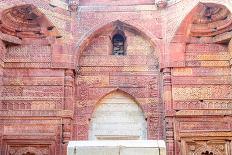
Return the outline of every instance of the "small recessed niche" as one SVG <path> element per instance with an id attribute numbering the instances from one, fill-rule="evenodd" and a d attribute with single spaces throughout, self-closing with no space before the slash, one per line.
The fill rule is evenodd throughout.
<path id="1" fill-rule="evenodd" d="M 112 39 L 112 55 L 126 55 L 126 49 L 125 45 L 126 39 L 125 35 L 123 31 L 118 30 L 113 34 Z"/>

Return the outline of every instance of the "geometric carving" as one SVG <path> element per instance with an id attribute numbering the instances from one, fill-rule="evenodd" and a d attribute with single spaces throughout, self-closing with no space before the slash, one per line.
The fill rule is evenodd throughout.
<path id="1" fill-rule="evenodd" d="M 207 151 L 204 152 L 203 151 L 201 155 L 214 155 L 214 153 Z"/>
<path id="2" fill-rule="evenodd" d="M 6 58 L 6 62 L 41 62 L 51 62 L 51 48 L 50 46 L 32 45 L 20 45 L 22 46 L 17 46 L 9 47 L 7 50 L 5 58 Z"/>
<path id="3" fill-rule="evenodd" d="M 208 109 L 208 110 L 217 109 L 231 109 L 232 105 L 232 101 L 230 100 L 202 100 L 204 101 L 200 100 L 194 100 L 190 101 L 186 100 L 184 101 L 174 101 L 174 109 L 180 110 L 187 109 L 191 110 L 192 109 L 199 109 L 203 110 Z"/>
<path id="4" fill-rule="evenodd" d="M 224 53 L 228 52 L 228 49 L 226 45 L 220 44 L 188 44 L 186 47 L 186 53 L 192 54 L 195 53 L 202 54 L 206 53 L 205 54 L 209 53 L 216 54 L 220 53 Z"/>
<path id="5" fill-rule="evenodd" d="M 0 92 L 1 96 L 0 105 L 0 153 L 13 154 L 27 155 L 32 154 L 64 154 L 67 140 L 87 140 L 94 109 L 100 109 L 99 101 L 110 93 L 121 90 L 133 97 L 144 115 L 144 120 L 148 139 L 166 139 L 167 143 L 168 155 L 179 155 L 182 143 L 179 139 L 191 137 L 189 148 L 182 149 L 187 151 L 183 155 L 193 154 L 200 155 L 221 154 L 230 151 L 231 144 L 226 145 L 215 142 L 211 143 L 203 141 L 204 137 L 210 139 L 225 138 L 229 140 L 225 142 L 230 144 L 231 136 L 232 95 L 231 78 L 231 70 L 232 42 L 227 47 L 229 39 L 219 42 L 232 34 L 232 15 L 224 6 L 200 3 L 198 8 L 203 10 L 196 13 L 187 9 L 193 8 L 198 1 L 185 0 L 172 0 L 170 7 L 158 11 L 154 5 L 166 6 L 171 0 L 140 0 L 134 1 L 126 0 L 122 2 L 118 1 L 111 2 L 106 0 L 80 0 L 81 6 L 77 12 L 79 0 L 48 0 L 39 1 L 31 0 L 2 0 L 0 6 L 0 39 L 4 40 L 0 49 Z M 195 20 L 188 26 L 186 22 L 180 29 L 170 47 L 167 42 L 170 34 L 181 21 L 176 19 L 184 17 L 188 11 L 192 14 L 188 21 Z M 125 56 L 112 56 L 112 38 L 117 27 L 125 34 L 126 38 L 121 39 L 116 37 L 115 47 L 121 52 L 127 51 Z M 104 120 L 118 119 L 112 116 L 118 106 L 110 101 L 108 112 L 112 112 L 106 117 L 100 117 Z M 60 1 L 64 4 L 69 1 L 69 8 L 71 12 L 50 6 L 51 2 L 57 2 L 56 7 Z M 112 22 L 92 33 L 93 30 L 106 22 L 121 18 L 124 22 Z M 125 111 L 130 111 L 130 103 L 125 109 L 126 103 L 122 106 L 119 112 L 129 116 Z M 215 0 L 215 2 L 230 6 L 229 0 Z M 54 39 L 61 37 L 52 23 L 57 25 L 65 39 Z M 39 6 L 39 10 L 34 5 L 19 5 L 25 2 Z M 52 22 L 48 22 L 44 14 L 48 15 Z M 47 145 L 51 145 L 48 153 L 41 150 L 48 149 Z M 74 76 L 73 70 L 76 66 L 77 72 Z M 118 131 L 121 127 L 116 127 L 112 131 Z M 175 69 L 175 63 L 182 65 Z M 15 4 L 20 4 L 14 7 L 8 8 Z M 78 20 L 74 17 L 78 12 Z M 8 142 L 15 146 L 7 146 Z M 106 3 L 107 7 L 100 7 Z M 163 71 L 163 78 L 159 75 Z M 134 123 L 127 123 L 128 127 Z M 49 142 L 42 138 L 48 138 Z M 136 28 L 129 25 L 134 24 Z M 184 26 L 188 27 L 186 32 Z M 97 116 L 107 113 L 103 112 Z M 190 34 L 191 38 L 186 38 Z M 120 41 L 124 41 L 122 46 Z M 34 140 L 38 140 L 35 145 Z"/>
<path id="6" fill-rule="evenodd" d="M 204 67 L 214 67 L 218 66 L 222 67 L 225 66 L 229 66 L 229 61 L 216 61 L 210 60 L 212 61 L 186 61 L 186 66 L 191 67 L 195 66 L 196 67 L 198 66 L 201 67 L 199 66 Z"/>
<path id="7" fill-rule="evenodd" d="M 20 148 L 16 147 L 10 147 L 9 154 L 12 155 L 48 155 L 48 149 L 46 148 L 40 148 L 32 147 L 28 146 L 30 147 L 24 147 Z"/>
<path id="8" fill-rule="evenodd" d="M 200 141 L 195 140 L 197 141 L 187 142 L 187 149 L 188 155 L 219 155 L 226 155 L 226 144 L 225 140 L 211 140 L 213 141 L 205 140 L 198 140 Z"/>
<path id="9" fill-rule="evenodd" d="M 192 100 L 214 99 L 232 99 L 232 86 L 230 85 L 207 85 L 199 86 L 196 85 L 192 86 L 178 86 L 173 88 L 173 96 L 174 100 Z"/>
<path id="10" fill-rule="evenodd" d="M 197 155 L 199 154 L 200 155 L 221 155 L 221 152 L 215 148 L 214 148 L 207 146 L 203 146 L 199 148 L 195 151 Z"/>
<path id="11" fill-rule="evenodd" d="M 216 76 L 230 76 L 230 68 L 228 67 L 214 67 L 216 68 L 212 67 L 211 68 L 207 67 L 197 67 L 189 68 L 191 67 L 187 67 L 183 68 L 175 68 L 171 71 L 173 72 L 172 75 L 175 76 L 188 76 L 186 77 L 197 76 L 201 77 L 206 76 L 207 77 Z"/>
<path id="12" fill-rule="evenodd" d="M 219 121 L 221 122 L 213 122 L 215 123 L 209 122 L 180 122 L 180 129 L 182 132 L 197 131 L 230 131 L 231 127 L 230 128 L 230 123 L 226 122 L 225 122 Z"/>
<path id="13" fill-rule="evenodd" d="M 54 125 L 46 125 L 48 124 L 44 125 L 28 124 L 26 125 L 5 125 L 4 128 L 3 134 L 6 135 L 37 135 L 39 134 L 54 135 L 56 130 L 57 130 L 57 127 Z"/>

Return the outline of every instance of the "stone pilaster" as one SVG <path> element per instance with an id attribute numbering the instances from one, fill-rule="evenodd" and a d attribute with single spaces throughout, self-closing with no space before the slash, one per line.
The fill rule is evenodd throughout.
<path id="1" fill-rule="evenodd" d="M 171 70 L 170 68 L 167 68 L 163 69 L 163 99 L 165 110 L 165 124 L 166 136 L 167 150 L 167 154 L 170 155 L 174 155 L 174 144 L 175 146 L 174 140 L 173 115 L 173 111 L 172 94 L 172 87 L 171 74 Z"/>
<path id="2" fill-rule="evenodd" d="M 172 95 L 172 91 L 171 76 L 171 70 L 170 68 L 166 68 L 164 69 L 163 70 L 163 99 L 165 107 L 165 115 L 168 116 L 173 116 L 173 110 Z"/>
<path id="3" fill-rule="evenodd" d="M 64 81 L 65 79 L 64 85 L 65 83 L 64 88 L 64 110 L 69 110 L 73 111 L 74 109 L 73 110 L 74 105 L 73 103 L 74 87 L 74 74 L 73 70 L 66 70 L 65 72 L 65 76 Z"/>
<path id="4" fill-rule="evenodd" d="M 64 110 L 67 112 L 73 112 L 74 108 L 74 103 L 73 99 L 74 93 L 74 74 L 73 70 L 69 70 L 69 69 L 65 71 L 65 76 L 64 81 L 65 79 L 64 86 Z M 63 143 L 66 143 L 71 140 L 72 134 L 72 118 L 67 115 L 67 116 L 64 114 L 62 125 L 62 135 Z"/>

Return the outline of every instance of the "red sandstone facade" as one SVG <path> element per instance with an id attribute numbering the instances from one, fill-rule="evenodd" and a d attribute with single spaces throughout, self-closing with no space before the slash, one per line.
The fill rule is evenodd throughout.
<path id="1" fill-rule="evenodd" d="M 168 1 L 142 0 L 79 0 L 71 0 L 67 3 L 61 0 L 0 0 L 0 90 L 1 94 L 0 107 L 0 155 L 21 155 L 33 153 L 40 155 L 61 155 L 66 154 L 67 142 L 71 140 L 87 140 L 90 121 L 92 114 L 98 103 L 105 95 L 118 91 L 128 94 L 135 99 L 143 111 L 147 122 L 147 138 L 165 140 L 167 144 L 168 155 L 203 155 L 213 153 L 213 155 L 232 155 L 232 72 L 231 68 L 232 60 L 232 2 L 228 0 L 172 0 Z M 126 56 L 112 56 L 112 43 L 110 39 L 116 29 L 122 30 L 126 37 Z"/>

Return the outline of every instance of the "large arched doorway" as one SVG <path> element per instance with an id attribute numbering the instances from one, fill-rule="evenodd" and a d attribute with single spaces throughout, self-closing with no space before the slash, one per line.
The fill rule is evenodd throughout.
<path id="1" fill-rule="evenodd" d="M 117 91 L 110 94 L 103 98 L 100 102 L 93 114 L 92 118 L 90 122 L 89 136 L 89 140 L 139 140 L 147 138 L 147 127 L 145 118 L 143 113 L 141 109 L 135 101 L 128 95 L 122 92 Z"/>

